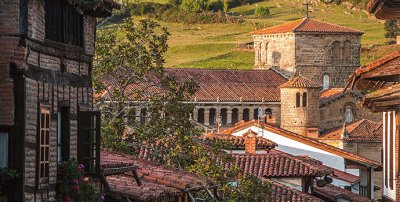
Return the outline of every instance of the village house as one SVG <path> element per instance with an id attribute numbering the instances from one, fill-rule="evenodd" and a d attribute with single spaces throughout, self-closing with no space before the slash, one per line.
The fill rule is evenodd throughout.
<path id="1" fill-rule="evenodd" d="M 359 195 L 374 199 L 374 177 L 375 171 L 381 170 L 381 163 L 349 152 L 329 145 L 312 138 L 297 134 L 275 126 L 254 120 L 247 122 L 243 122 L 236 124 L 236 126 L 222 130 L 217 133 L 219 136 L 224 135 L 236 137 L 241 137 L 249 131 L 249 130 L 254 131 L 257 137 L 267 139 L 276 143 L 275 150 L 296 156 L 307 156 L 320 162 L 325 166 L 332 168 L 336 174 L 332 176 L 333 180 L 332 185 L 351 191 Z M 212 137 L 217 135 L 209 134 Z"/>
<path id="2" fill-rule="evenodd" d="M 8 201 L 35 201 L 54 200 L 58 173 L 57 163 L 74 157 L 85 166 L 85 173 L 91 177 L 97 177 L 100 167 L 100 130 L 100 112 L 93 111 L 92 100 L 92 85 L 91 80 L 92 64 L 94 51 L 96 18 L 110 16 L 112 9 L 120 6 L 109 0 L 100 1 L 89 9 L 79 9 L 66 1 L 58 0 L 2 0 L 0 4 L 0 118 L 0 167 L 14 170 L 19 173 L 19 177 L 6 184 L 1 192 Z"/>

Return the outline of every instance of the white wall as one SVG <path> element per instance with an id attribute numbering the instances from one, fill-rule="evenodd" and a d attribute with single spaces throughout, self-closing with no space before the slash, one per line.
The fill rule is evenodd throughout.
<path id="1" fill-rule="evenodd" d="M 386 139 L 386 135 L 384 133 L 383 135 L 383 178 L 384 185 L 383 195 L 396 201 L 396 181 L 395 179 L 389 179 L 389 172 L 387 177 L 386 175 L 385 177 L 386 170 L 387 168 L 385 167 L 386 163 L 386 150 L 389 149 L 385 147 L 386 145 L 386 141 L 388 145 L 392 144 L 394 148 L 396 148 L 396 144 L 395 141 L 391 142 L 390 143 L 390 138 Z M 383 133 L 388 132 L 388 137 L 393 136 L 393 140 L 396 140 L 396 118 L 395 113 L 396 112 L 393 111 L 389 112 L 384 112 L 383 115 Z M 394 158 L 393 161 L 393 170 L 392 168 L 394 178 L 396 178 L 397 175 L 395 167 L 397 163 L 396 158 Z M 393 134 L 390 134 L 390 130 L 386 130 L 386 125 L 387 125 L 390 124 L 392 125 L 389 127 L 393 127 Z M 389 117 L 391 117 L 392 122 L 387 124 L 388 120 L 386 120 L 386 115 L 387 113 Z M 393 189 L 390 189 L 390 180 L 394 181 L 393 182 Z M 393 150 L 393 156 L 396 157 L 396 149 L 394 149 Z M 388 185 L 389 186 L 385 186 L 385 185 L 386 180 Z M 390 165 L 388 161 L 388 166 Z M 390 157 L 387 158 L 390 159 Z"/>

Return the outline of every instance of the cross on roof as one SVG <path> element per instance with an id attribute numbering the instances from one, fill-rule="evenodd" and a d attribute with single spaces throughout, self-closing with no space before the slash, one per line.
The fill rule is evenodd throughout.
<path id="1" fill-rule="evenodd" d="M 302 5 L 306 6 L 306 18 L 309 18 L 309 6 L 311 5 L 308 0 L 306 0 L 306 3 Z"/>

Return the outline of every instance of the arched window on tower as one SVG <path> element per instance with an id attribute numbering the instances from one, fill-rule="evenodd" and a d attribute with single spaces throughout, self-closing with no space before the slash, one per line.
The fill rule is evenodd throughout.
<path id="1" fill-rule="evenodd" d="M 296 93 L 296 107 L 300 107 L 300 93 L 298 93 L 300 92 Z"/>
<path id="2" fill-rule="evenodd" d="M 302 105 L 303 107 L 307 107 L 307 94 L 305 91 L 302 96 Z"/>
<path id="3" fill-rule="evenodd" d="M 335 65 L 339 65 L 341 62 L 341 52 L 340 43 L 337 41 L 335 41 L 332 45 L 332 64 Z"/>
<path id="4" fill-rule="evenodd" d="M 258 63 L 261 64 L 262 50 L 262 43 L 260 43 L 262 42 L 258 43 L 257 58 Z"/>
<path id="5" fill-rule="evenodd" d="M 353 103 L 347 103 L 344 108 L 344 120 L 346 123 L 353 122 L 355 119 L 355 108 Z"/>
<path id="6" fill-rule="evenodd" d="M 343 58 L 344 64 L 348 65 L 352 63 L 352 50 L 351 43 L 350 41 L 346 41 L 344 44 L 343 53 Z"/>
<path id="7" fill-rule="evenodd" d="M 324 90 L 329 88 L 330 82 L 330 77 L 328 75 L 324 75 L 323 78 L 323 88 Z"/>

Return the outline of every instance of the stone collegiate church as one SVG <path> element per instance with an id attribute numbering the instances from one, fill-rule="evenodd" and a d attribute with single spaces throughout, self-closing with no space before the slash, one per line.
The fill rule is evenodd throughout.
<path id="1" fill-rule="evenodd" d="M 262 120 L 303 135 L 315 137 L 321 132 L 335 127 L 342 126 L 344 122 L 352 122 L 356 120 L 365 118 L 376 120 L 381 116 L 369 112 L 360 106 L 361 96 L 360 92 L 354 91 L 342 92 L 350 74 L 360 65 L 361 31 L 324 22 L 309 18 L 305 18 L 292 22 L 256 31 L 251 33 L 254 40 L 255 54 L 255 62 L 253 70 L 231 70 L 197 69 L 190 68 L 186 69 L 167 68 L 166 73 L 182 81 L 192 78 L 198 82 L 200 88 L 191 101 L 195 106 L 192 116 L 193 122 L 206 130 L 216 130 L 220 124 L 220 128 L 231 126 L 240 121 L 258 120 L 258 108 L 262 108 L 266 117 Z M 136 119 L 144 120 L 147 113 L 144 105 L 136 109 Z"/>

